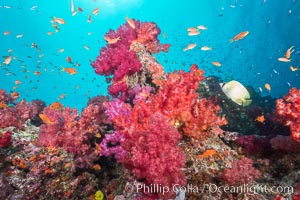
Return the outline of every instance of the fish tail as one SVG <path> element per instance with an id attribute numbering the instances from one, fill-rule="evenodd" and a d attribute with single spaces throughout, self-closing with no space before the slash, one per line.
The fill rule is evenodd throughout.
<path id="1" fill-rule="evenodd" d="M 233 43 L 235 41 L 232 39 L 230 39 L 230 43 Z"/>

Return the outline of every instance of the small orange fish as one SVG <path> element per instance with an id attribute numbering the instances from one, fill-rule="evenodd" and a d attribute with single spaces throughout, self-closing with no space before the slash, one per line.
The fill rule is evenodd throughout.
<path id="1" fill-rule="evenodd" d="M 242 39 L 248 35 L 249 33 L 249 31 L 246 31 L 242 32 L 238 34 L 233 38 L 230 40 L 231 43 Z"/>
<path id="2" fill-rule="evenodd" d="M 198 29 L 193 27 L 191 27 L 186 30 L 189 32 L 194 32 L 198 31 Z"/>
<path id="3" fill-rule="evenodd" d="M 62 48 L 57 51 L 60 53 L 64 52 L 64 49 Z"/>
<path id="4" fill-rule="evenodd" d="M 96 139 L 97 138 L 101 138 L 102 137 L 100 133 L 96 133 L 98 134 L 95 134 Z"/>
<path id="5" fill-rule="evenodd" d="M 50 21 L 53 23 L 57 23 L 63 25 L 67 23 L 63 20 L 65 19 L 54 17 L 53 16 L 53 20 Z"/>
<path id="6" fill-rule="evenodd" d="M 76 69 L 72 68 L 63 68 L 64 71 L 72 75 L 75 75 L 77 73 Z"/>
<path id="7" fill-rule="evenodd" d="M 52 33 L 54 32 L 49 31 L 48 33 L 47 31 L 47 35 L 49 35 L 49 36 L 54 34 Z"/>
<path id="8" fill-rule="evenodd" d="M 12 33 L 10 31 L 6 31 L 2 33 L 5 35 L 8 35 Z"/>
<path id="9" fill-rule="evenodd" d="M 104 40 L 107 41 L 108 44 L 113 44 L 120 40 L 120 36 L 116 38 L 114 38 L 112 39 L 106 36 L 104 36 Z"/>
<path id="10" fill-rule="evenodd" d="M 76 14 L 75 10 L 74 9 L 74 1 L 72 0 L 70 2 L 70 7 L 72 15 L 73 16 L 77 15 Z"/>
<path id="11" fill-rule="evenodd" d="M 204 159 L 208 157 L 210 157 L 216 155 L 219 159 L 223 159 L 221 155 L 214 149 L 208 149 L 210 150 L 206 150 L 203 154 L 199 155 L 197 155 L 197 159 Z"/>
<path id="12" fill-rule="evenodd" d="M 216 61 L 213 61 L 212 64 L 218 67 L 222 66 L 221 65 L 221 63 Z"/>
<path id="13" fill-rule="evenodd" d="M 290 59 L 291 53 L 293 52 L 292 48 L 293 50 L 294 46 L 291 46 L 286 52 L 285 57 L 286 59 Z"/>
<path id="14" fill-rule="evenodd" d="M 130 17 L 129 19 L 126 15 L 126 20 L 128 24 L 129 24 L 132 29 L 135 29 L 135 24 L 134 19 L 133 21 Z"/>
<path id="15" fill-rule="evenodd" d="M 47 115 L 43 114 L 39 114 L 39 116 L 43 122 L 44 123 L 48 125 L 50 125 L 52 123 L 50 119 Z"/>
<path id="16" fill-rule="evenodd" d="M 200 25 L 196 27 L 200 30 L 207 30 L 208 28 L 206 26 Z"/>
<path id="17" fill-rule="evenodd" d="M 67 62 L 72 63 L 72 58 L 69 56 L 67 56 L 66 59 Z"/>
<path id="18" fill-rule="evenodd" d="M 55 102 L 53 103 L 49 106 L 51 110 L 62 110 L 64 106 L 64 105 L 59 102 Z"/>
<path id="19" fill-rule="evenodd" d="M 264 87 L 269 91 L 271 91 L 271 87 L 270 84 L 266 83 L 265 82 Z"/>
<path id="20" fill-rule="evenodd" d="M 38 75 L 36 76 L 41 75 L 41 72 L 36 70 L 35 72 L 34 70 L 34 75 Z"/>
<path id="21" fill-rule="evenodd" d="M 201 46 L 201 50 L 205 51 L 212 50 L 212 48 L 211 47 L 203 46 L 202 48 Z"/>
<path id="22" fill-rule="evenodd" d="M 18 92 L 14 92 L 10 93 L 10 96 L 15 99 L 18 99 L 20 97 L 20 93 Z"/>
<path id="23" fill-rule="evenodd" d="M 93 169 L 97 171 L 101 170 L 101 166 L 99 164 L 95 164 L 94 166 L 93 164 Z"/>
<path id="24" fill-rule="evenodd" d="M 3 109 L 8 107 L 8 105 L 6 103 L 0 102 L 0 109 Z"/>
<path id="25" fill-rule="evenodd" d="M 61 99 L 65 98 L 66 94 L 61 94 L 58 99 L 60 100 Z"/>
<path id="26" fill-rule="evenodd" d="M 17 80 L 16 79 L 15 84 L 21 84 L 21 81 Z"/>
<path id="27" fill-rule="evenodd" d="M 96 16 L 99 12 L 99 8 L 95 8 L 92 13 Z"/>
<path id="28" fill-rule="evenodd" d="M 261 116 L 256 117 L 255 121 L 257 121 L 261 123 L 264 123 L 265 119 L 264 115 L 259 115 Z"/>
<path id="29" fill-rule="evenodd" d="M 7 65 L 9 65 L 12 59 L 12 57 L 11 56 L 7 56 L 4 61 L 3 63 Z"/>
<path id="30" fill-rule="evenodd" d="M 200 32 L 198 31 L 191 31 L 187 34 L 190 36 L 195 36 L 200 34 Z"/>
<path id="31" fill-rule="evenodd" d="M 278 58 L 278 61 L 285 62 L 291 62 L 291 60 L 284 57 L 280 57 L 282 58 Z"/>
<path id="32" fill-rule="evenodd" d="M 299 68 L 297 67 L 290 66 L 290 70 L 294 72 L 295 71 L 299 70 Z"/>
<path id="33" fill-rule="evenodd" d="M 83 12 L 83 9 L 81 7 L 77 7 L 77 9 L 79 12 Z"/>
<path id="34" fill-rule="evenodd" d="M 191 50 L 192 49 L 198 45 L 195 43 L 191 44 L 188 45 L 188 46 L 183 49 L 183 51 Z"/>

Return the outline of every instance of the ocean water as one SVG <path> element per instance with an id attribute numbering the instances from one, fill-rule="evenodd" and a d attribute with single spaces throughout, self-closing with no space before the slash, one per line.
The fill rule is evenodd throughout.
<path id="1" fill-rule="evenodd" d="M 116 29 L 125 22 L 125 16 L 142 21 L 154 21 L 161 29 L 160 42 L 172 44 L 168 53 L 161 53 L 156 56 L 160 63 L 165 67 L 166 71 L 181 70 L 187 71 L 192 64 L 196 64 L 205 71 L 206 76 L 214 75 L 219 77 L 225 82 L 236 79 L 245 85 L 251 86 L 258 92 L 262 88 L 261 96 L 269 95 L 276 98 L 281 97 L 292 87 L 300 88 L 299 71 L 291 71 L 290 66 L 300 67 L 300 2 L 296 0 L 280 0 L 276 1 L 266 0 L 191 0 L 187 1 L 153 0 L 74 0 L 75 9 L 82 8 L 83 12 L 79 12 L 73 17 L 70 8 L 70 1 L 64 0 L 49 1 L 45 0 L 0 0 L 0 54 L 4 62 L 5 57 L 10 55 L 14 58 L 8 66 L 2 64 L 0 68 L 1 83 L 0 87 L 8 91 L 16 91 L 21 93 L 20 99 L 24 98 L 29 101 L 39 98 L 45 101 L 49 104 L 59 99 L 60 95 L 65 94 L 64 98 L 59 101 L 65 105 L 80 109 L 85 106 L 89 98 L 101 94 L 107 94 L 107 85 L 104 77 L 96 74 L 90 64 L 97 56 L 101 48 L 107 44 L 102 37 L 111 29 Z M 196 36 L 188 36 L 186 28 L 196 27 L 202 24 L 209 29 Z M 56 33 L 50 22 L 54 17 L 63 18 L 67 24 L 59 26 L 60 30 Z M 294 46 L 290 62 L 279 62 L 278 57 L 284 57 L 285 53 L 290 46 Z M 243 31 L 250 31 L 246 38 L 230 44 L 231 38 Z M 63 71 L 63 67 L 73 67 L 77 68 L 77 74 L 71 75 Z M 87 22 L 88 15 L 97 7 L 101 9 L 97 16 L 92 15 L 92 22 Z M 197 47 L 188 51 L 182 51 L 189 43 L 196 43 Z M 200 51 L 201 46 L 210 46 L 213 51 Z M 210 63 L 218 60 L 223 66 L 217 67 Z M 265 82 L 271 85 L 271 90 L 267 91 L 264 87 Z M 73 64 L 66 62 L 66 56 L 71 56 Z M 17 88 L 15 82 L 17 80 L 21 81 Z M 32 48 L 32 43 L 36 44 L 38 48 Z M 39 71 L 41 75 L 35 75 L 34 71 Z M 57 52 L 62 48 L 65 52 Z M 11 34 L 5 35 L 6 30 Z M 77 62 L 81 66 L 74 66 Z M 88 51 L 85 46 L 89 47 Z"/>

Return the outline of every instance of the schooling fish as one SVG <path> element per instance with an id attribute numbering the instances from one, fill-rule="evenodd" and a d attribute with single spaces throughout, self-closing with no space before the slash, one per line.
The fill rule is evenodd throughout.
<path id="1" fill-rule="evenodd" d="M 134 19 L 133 21 L 130 17 L 129 19 L 126 15 L 126 19 L 125 17 L 127 23 L 129 24 L 132 29 L 135 29 L 135 24 Z"/>
<path id="2" fill-rule="evenodd" d="M 197 44 L 195 43 L 191 44 L 188 45 L 188 46 L 183 49 L 183 51 L 185 51 L 193 49 L 195 47 L 196 47 Z"/>
<path id="3" fill-rule="evenodd" d="M 233 38 L 230 40 L 231 43 L 242 39 L 248 35 L 249 33 L 249 31 L 246 31 L 242 32 L 238 34 Z"/>
<path id="4" fill-rule="evenodd" d="M 293 52 L 292 48 L 293 50 L 294 46 L 291 46 L 286 52 L 285 57 L 286 59 L 290 59 L 291 53 Z"/>

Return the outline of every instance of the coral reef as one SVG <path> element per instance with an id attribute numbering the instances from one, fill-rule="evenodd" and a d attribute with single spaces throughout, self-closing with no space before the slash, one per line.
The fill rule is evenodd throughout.
<path id="1" fill-rule="evenodd" d="M 162 51 L 168 52 L 169 44 L 160 44 L 158 37 L 160 30 L 154 22 L 143 22 L 127 18 L 127 22 L 115 30 L 110 30 L 104 37 L 108 45 L 100 50 L 100 54 L 92 65 L 96 73 L 107 77 L 110 82 L 108 90 L 110 97 L 98 96 L 91 98 L 82 112 L 55 102 L 48 106 L 38 99 L 27 103 L 25 99 L 18 101 L 20 94 L 16 92 L 8 94 L 0 89 L 0 199 L 106 199 L 110 200 L 125 199 L 135 200 L 139 199 L 192 199 L 251 199 L 255 200 L 274 199 L 299 199 L 300 162 L 299 129 L 299 90 L 293 87 L 284 98 L 277 100 L 275 110 L 275 99 L 268 97 L 262 97 L 249 88 L 253 102 L 249 107 L 238 106 L 224 95 L 219 85 L 222 81 L 215 77 L 204 77 L 204 72 L 194 63 L 187 72 L 182 70 L 166 73 L 163 67 L 152 55 Z"/>

